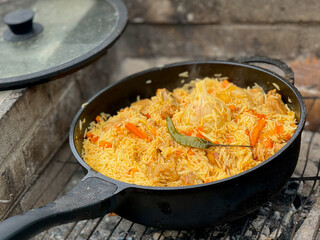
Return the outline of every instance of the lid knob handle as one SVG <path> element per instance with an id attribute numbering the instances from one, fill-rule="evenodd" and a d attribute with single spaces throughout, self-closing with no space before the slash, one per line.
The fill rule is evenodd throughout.
<path id="1" fill-rule="evenodd" d="M 3 36 L 5 40 L 13 42 L 24 41 L 34 37 L 41 33 L 43 29 L 42 25 L 38 23 L 33 23 L 34 11 L 27 9 L 19 9 L 21 10 L 16 10 L 7 14 L 3 17 L 3 22 L 7 24 L 9 28 L 9 29 L 5 30 L 3 34 Z"/>
<path id="2" fill-rule="evenodd" d="M 9 13 L 4 16 L 3 20 L 8 26 L 13 33 L 18 35 L 21 34 L 25 34 L 31 32 L 33 28 L 33 21 L 34 13 L 32 10 L 26 9 L 20 9 L 22 10 L 17 10 Z"/>

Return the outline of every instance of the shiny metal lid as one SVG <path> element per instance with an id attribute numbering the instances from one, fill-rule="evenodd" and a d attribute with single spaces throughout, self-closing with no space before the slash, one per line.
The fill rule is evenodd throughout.
<path id="1" fill-rule="evenodd" d="M 0 3 L 0 12 L 3 20 L 0 24 L 0 90 L 25 87 L 58 78 L 76 70 L 86 65 L 103 54 L 108 47 L 117 39 L 124 30 L 127 20 L 127 11 L 125 6 L 121 0 L 28 0 L 26 1 L 12 1 Z"/>

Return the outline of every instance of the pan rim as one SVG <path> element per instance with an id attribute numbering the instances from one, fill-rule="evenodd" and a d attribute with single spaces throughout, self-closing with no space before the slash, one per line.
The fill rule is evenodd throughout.
<path id="1" fill-rule="evenodd" d="M 181 191 L 201 188 L 215 185 L 221 183 L 234 180 L 241 177 L 246 174 L 250 173 L 274 160 L 292 144 L 302 131 L 305 123 L 306 115 L 306 107 L 301 94 L 296 87 L 283 77 L 272 71 L 264 68 L 252 65 L 230 61 L 216 60 L 196 60 L 192 61 L 188 61 L 173 63 L 157 67 L 150 68 L 130 75 L 102 89 L 95 94 L 85 103 L 86 105 L 77 112 L 71 124 L 69 134 L 69 144 L 73 154 L 79 163 L 88 170 L 87 177 L 97 177 L 118 186 L 118 192 L 122 190 L 131 188 L 145 190 L 168 191 Z M 290 140 L 277 152 L 268 159 L 252 168 L 232 176 L 212 182 L 187 186 L 171 187 L 163 187 L 139 185 L 120 181 L 106 176 L 94 170 L 84 161 L 75 148 L 74 137 L 75 128 L 82 113 L 90 103 L 91 103 L 104 92 L 115 86 L 132 78 L 138 76 L 151 72 L 183 65 L 200 65 L 203 64 L 223 64 L 244 67 L 260 71 L 278 79 L 288 86 L 297 98 L 300 109 L 300 117 L 297 128 Z"/>

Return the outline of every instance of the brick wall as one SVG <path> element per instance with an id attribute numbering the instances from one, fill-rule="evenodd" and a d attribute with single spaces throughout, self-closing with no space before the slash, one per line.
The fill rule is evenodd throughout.
<path id="1" fill-rule="evenodd" d="M 121 57 L 148 57 L 163 56 L 172 57 L 176 56 L 192 58 L 227 58 L 236 56 L 255 55 L 262 55 L 284 59 L 293 59 L 301 55 L 315 54 L 320 56 L 320 16 L 318 12 L 320 2 L 315 0 L 298 1 L 290 0 L 257 0 L 253 1 L 247 0 L 233 1 L 209 0 L 125 0 L 129 14 L 129 25 L 117 45 L 121 50 Z"/>

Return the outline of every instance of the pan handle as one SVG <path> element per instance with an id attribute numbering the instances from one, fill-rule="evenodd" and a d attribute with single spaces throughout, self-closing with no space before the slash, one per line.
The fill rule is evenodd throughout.
<path id="1" fill-rule="evenodd" d="M 294 85 L 294 73 L 292 69 L 285 63 L 281 61 L 280 60 L 262 56 L 253 56 L 251 57 L 243 57 L 230 59 L 230 61 L 231 61 L 248 64 L 251 63 L 264 63 L 268 64 L 273 65 L 281 69 L 284 73 L 286 80 L 290 83 Z"/>
<path id="2" fill-rule="evenodd" d="M 64 196 L 51 203 L 39 208 L 31 210 L 21 215 L 14 216 L 0 223 L 0 240 L 9 239 L 26 239 L 44 230 L 54 226 L 69 222 L 99 217 L 113 211 L 115 207 L 115 201 L 112 197 L 117 189 L 118 187 L 114 184 L 95 177 L 85 177 L 81 182 Z"/>

